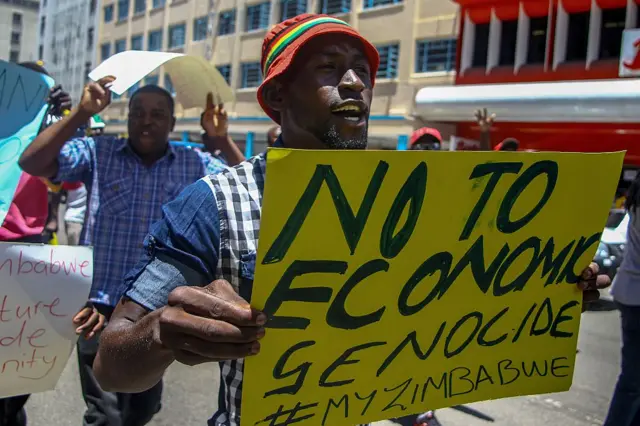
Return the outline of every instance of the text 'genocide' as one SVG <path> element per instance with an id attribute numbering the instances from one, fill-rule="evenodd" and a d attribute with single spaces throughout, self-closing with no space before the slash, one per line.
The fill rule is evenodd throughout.
<path id="1" fill-rule="evenodd" d="M 517 245 L 504 244 L 496 256 L 486 256 L 484 235 L 472 237 L 474 228 L 502 178 L 509 174 L 517 176 L 502 198 L 495 219 L 495 228 L 504 234 L 513 234 L 523 229 L 540 213 L 552 196 L 558 180 L 558 163 L 545 160 L 536 162 L 526 168 L 519 162 L 497 162 L 476 165 L 469 178 L 470 182 L 482 179 L 487 183 L 459 235 L 458 241 L 469 241 L 468 249 L 458 260 L 446 250 L 429 255 L 398 288 L 397 299 L 380 301 L 374 310 L 363 315 L 351 315 L 346 308 L 350 294 L 358 285 L 366 285 L 367 278 L 379 273 L 393 274 L 392 260 L 400 253 L 410 239 L 418 221 L 426 194 L 428 165 L 422 162 L 413 170 L 397 194 L 384 222 L 380 236 L 380 256 L 350 270 L 348 262 L 337 260 L 304 260 L 292 259 L 267 299 L 263 310 L 269 318 L 268 327 L 274 329 L 306 330 L 311 322 L 310 318 L 277 315 L 283 304 L 298 302 L 327 304 L 326 324 L 334 329 L 357 330 L 383 320 L 385 311 L 393 306 L 402 316 L 416 315 L 432 302 L 443 297 L 463 272 L 469 270 L 477 287 L 482 293 L 497 297 L 523 290 L 530 278 L 539 277 L 545 284 L 576 283 L 583 265 L 577 264 L 600 239 L 600 233 L 580 237 L 566 244 L 557 244 L 553 237 L 543 242 L 539 237 L 526 237 Z M 517 342 L 523 336 L 551 336 L 555 338 L 573 338 L 573 333 L 562 326 L 580 314 L 580 304 L 575 301 L 555 305 L 551 299 L 543 297 L 531 304 L 526 313 L 510 313 L 509 306 L 490 314 L 476 311 L 461 315 L 457 321 L 434 321 L 434 334 L 420 336 L 413 331 L 394 342 L 382 340 L 356 345 L 337 355 L 330 365 L 320 366 L 320 381 L 313 386 L 336 387 L 351 384 L 355 379 L 346 374 L 334 374 L 339 367 L 360 362 L 359 358 L 372 356 L 365 351 L 374 348 L 385 348 L 385 354 L 380 360 L 375 376 L 380 377 L 402 352 L 411 351 L 418 359 L 425 360 L 436 351 L 446 358 L 456 357 L 473 343 L 486 347 Z M 324 184 L 329 189 L 350 253 L 354 254 L 388 170 L 388 163 L 380 161 L 370 181 L 358 210 L 354 212 L 332 167 L 328 165 L 318 165 L 306 188 L 282 229 L 262 259 L 263 266 L 283 262 Z M 273 378 L 286 384 L 265 392 L 264 398 L 280 394 L 296 395 L 303 386 L 313 363 L 292 363 L 290 359 L 295 353 L 314 350 L 315 340 L 309 338 L 286 349 L 273 368 Z M 546 183 L 534 206 L 518 219 L 511 212 L 520 196 L 536 178 Z M 294 281 L 309 274 L 324 274 L 329 282 L 344 275 L 336 293 L 332 287 L 294 286 Z M 421 301 L 410 303 L 411 297 L 424 279 L 435 274 L 438 281 Z M 501 320 L 514 325 L 511 333 L 496 333 L 494 328 Z M 514 276 L 510 269 L 520 257 L 527 259 L 526 266 Z M 558 359 L 549 361 L 549 371 L 556 371 Z M 406 209 L 409 213 L 401 226 L 400 221 Z M 271 424 L 291 424 L 274 422 L 273 418 L 264 421 Z M 506 359 L 497 369 L 502 372 L 505 366 Z M 521 371 L 534 368 L 523 365 Z"/>

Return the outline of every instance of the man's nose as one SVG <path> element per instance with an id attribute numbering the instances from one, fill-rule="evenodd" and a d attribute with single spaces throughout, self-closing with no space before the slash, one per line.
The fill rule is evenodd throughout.
<path id="1" fill-rule="evenodd" d="M 361 92 L 365 89 L 365 85 L 355 71 L 349 69 L 343 76 L 339 84 L 339 89 L 347 89 L 352 90 L 357 92 Z"/>

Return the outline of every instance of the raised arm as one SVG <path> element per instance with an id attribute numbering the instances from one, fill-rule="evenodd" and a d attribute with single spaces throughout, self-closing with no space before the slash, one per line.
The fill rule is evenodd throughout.
<path id="1" fill-rule="evenodd" d="M 234 166 L 244 161 L 245 157 L 233 140 L 228 134 L 228 118 L 227 113 L 222 104 L 215 105 L 213 101 L 213 96 L 210 92 L 207 96 L 205 109 L 201 117 L 201 125 L 205 133 L 203 136 L 203 141 L 208 150 L 212 153 L 219 149 L 227 161 L 229 166 Z"/>
<path id="2" fill-rule="evenodd" d="M 77 129 L 86 123 L 92 115 L 96 114 L 103 110 L 110 103 L 110 92 L 105 86 L 115 80 L 111 77 L 107 77 L 96 83 L 89 83 L 84 89 L 81 102 L 68 116 L 53 124 L 40 133 L 24 151 L 19 161 L 19 165 L 23 170 L 31 175 L 48 178 L 56 177 L 59 168 L 58 157 L 65 143 L 75 136 Z"/>
<path id="3" fill-rule="evenodd" d="M 475 117 L 478 124 L 480 128 L 480 151 L 491 151 L 491 143 L 490 138 L 491 128 L 495 120 L 496 116 L 495 114 L 489 114 L 486 108 L 475 111 Z"/>

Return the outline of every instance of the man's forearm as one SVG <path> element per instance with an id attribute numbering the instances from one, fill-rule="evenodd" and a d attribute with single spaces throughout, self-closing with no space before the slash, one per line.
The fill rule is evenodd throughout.
<path id="1" fill-rule="evenodd" d="M 93 366 L 96 377 L 100 385 L 104 390 L 113 392 L 136 393 L 148 390 L 160 381 L 165 371 L 174 360 L 171 352 L 159 346 L 158 339 L 154 337 L 154 325 L 161 313 L 161 309 L 150 313 L 140 318 L 136 321 L 122 316 L 113 318 L 101 336 L 99 350 Z"/>
<path id="2" fill-rule="evenodd" d="M 226 159 L 229 166 L 234 166 L 244 161 L 245 161 L 245 156 L 232 139 L 231 136 L 208 136 L 205 132 L 204 136 L 207 148 L 210 149 L 209 146 L 214 147 L 219 150 L 220 150 Z"/>
<path id="3" fill-rule="evenodd" d="M 480 150 L 483 151 L 490 151 L 491 149 L 490 136 L 490 130 L 481 130 L 480 135 Z"/>
<path id="4" fill-rule="evenodd" d="M 19 162 L 20 167 L 26 172 L 34 176 L 49 178 L 54 178 L 58 171 L 58 156 L 65 143 L 74 136 L 78 128 L 89 120 L 89 116 L 75 107 L 68 116 L 50 126 L 40 133 L 34 140 L 25 150 L 21 156 Z"/>

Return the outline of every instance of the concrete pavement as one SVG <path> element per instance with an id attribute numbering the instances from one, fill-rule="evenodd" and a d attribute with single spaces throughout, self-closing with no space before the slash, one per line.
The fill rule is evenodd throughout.
<path id="1" fill-rule="evenodd" d="M 597 426 L 602 425 L 619 369 L 620 326 L 618 312 L 614 310 L 611 302 L 605 301 L 598 304 L 598 310 L 584 313 L 579 342 L 579 349 L 573 387 L 568 393 L 514 398 L 472 404 L 464 408 L 477 411 L 468 415 L 452 409 L 438 410 L 438 416 L 444 426 L 534 426 L 547 425 L 570 426 Z M 191 368 L 176 364 L 167 372 L 163 408 L 152 422 L 151 426 L 203 426 L 216 407 L 218 385 L 217 368 L 213 366 Z M 84 406 L 77 377 L 76 357 L 74 353 L 55 391 L 32 395 L 27 407 L 31 426 L 81 426 Z M 398 420 L 380 422 L 375 426 L 390 426 L 410 423 Z"/>

